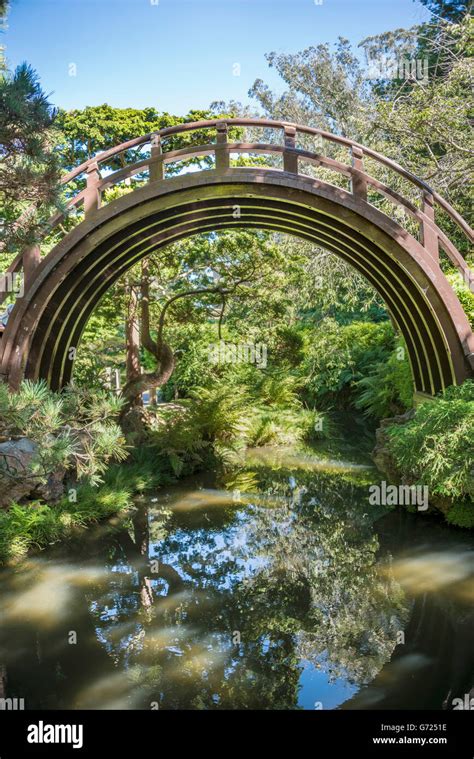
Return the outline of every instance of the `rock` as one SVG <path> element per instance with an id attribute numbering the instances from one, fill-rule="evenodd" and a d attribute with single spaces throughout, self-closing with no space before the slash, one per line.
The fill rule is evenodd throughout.
<path id="1" fill-rule="evenodd" d="M 14 502 L 18 502 L 23 499 L 37 497 L 49 502 L 57 500 L 61 497 L 64 491 L 63 483 L 65 474 L 64 469 L 50 474 L 46 482 L 41 478 L 31 473 L 31 465 L 38 451 L 38 445 L 27 438 L 22 438 L 15 440 L 10 440 L 0 444 L 0 508 L 4 508 Z"/>
<path id="2" fill-rule="evenodd" d="M 66 469 L 60 467 L 58 470 L 50 474 L 47 480 L 47 482 L 38 486 L 31 495 L 35 498 L 37 497 L 43 500 L 49 504 L 50 503 L 57 502 L 64 494 L 65 490 L 64 481 L 66 473 Z"/>
<path id="3" fill-rule="evenodd" d="M 389 439 L 387 429 L 394 425 L 404 424 L 414 418 L 415 414 L 415 409 L 411 409 L 405 413 L 394 417 L 381 420 L 380 426 L 376 431 L 376 445 L 372 453 L 372 458 L 377 468 L 391 480 L 399 480 L 400 476 L 388 447 Z"/>
<path id="4" fill-rule="evenodd" d="M 2 485 L 0 496 L 0 507 L 5 507 L 14 501 L 18 501 L 28 495 L 40 483 L 39 479 L 31 476 L 30 471 L 30 465 L 37 451 L 37 445 L 25 437 L 18 440 L 10 440 L 0 444 L 0 481 Z"/>

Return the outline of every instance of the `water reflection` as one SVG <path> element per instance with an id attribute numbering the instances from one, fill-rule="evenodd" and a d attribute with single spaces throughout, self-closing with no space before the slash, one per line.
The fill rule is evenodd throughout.
<path id="1" fill-rule="evenodd" d="M 241 481 L 246 483 L 246 492 L 223 488 L 206 476 L 168 488 L 141 502 L 130 520 L 97 528 L 66 547 L 50 551 L 2 573 L 0 648 L 0 666 L 7 695 L 26 698 L 27 708 L 293 709 L 298 708 L 384 708 L 449 707 L 450 699 L 469 687 L 473 662 L 467 643 L 474 627 L 470 606 L 473 593 L 473 539 L 416 517 L 368 505 L 368 484 L 377 477 L 365 462 L 306 452 L 262 450 L 250 453 Z M 449 666 L 440 666 L 440 657 L 450 649 Z"/>

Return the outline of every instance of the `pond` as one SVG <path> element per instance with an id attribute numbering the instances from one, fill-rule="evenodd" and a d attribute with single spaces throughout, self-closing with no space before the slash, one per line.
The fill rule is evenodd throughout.
<path id="1" fill-rule="evenodd" d="M 114 519 L 85 532 L 67 544 L 54 547 L 0 572 L 0 696 L 24 699 L 26 709 L 216 709 L 453 708 L 453 700 L 469 692 L 473 685 L 474 579 L 474 537 L 424 515 L 369 505 L 369 485 L 380 481 L 360 437 L 304 449 L 270 448 L 248 451 L 244 465 L 223 483 L 207 472 L 140 499 L 131 517 Z"/>

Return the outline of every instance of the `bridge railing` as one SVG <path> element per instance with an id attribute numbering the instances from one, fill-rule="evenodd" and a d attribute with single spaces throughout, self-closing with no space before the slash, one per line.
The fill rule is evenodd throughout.
<path id="1" fill-rule="evenodd" d="M 75 168 L 62 178 L 62 184 L 70 195 L 65 204 L 65 212 L 55 214 L 48 222 L 46 235 L 59 228 L 69 214 L 77 209 L 82 209 L 86 220 L 93 217 L 104 203 L 107 190 L 137 177 L 152 183 L 168 181 L 165 168 L 170 164 L 212 157 L 212 168 L 207 170 L 218 172 L 228 172 L 235 168 L 235 156 L 253 154 L 271 157 L 268 171 L 281 171 L 324 184 L 329 183 L 305 173 L 303 165 L 326 170 L 343 178 L 349 185 L 349 191 L 356 200 L 373 204 L 372 197 L 374 193 L 388 200 L 414 221 L 417 232 L 413 233 L 413 226 L 407 231 L 417 237 L 434 260 L 438 261 L 441 248 L 473 289 L 474 279 L 463 256 L 450 238 L 436 223 L 435 214 L 437 210 L 443 212 L 470 243 L 474 242 L 474 232 L 459 213 L 426 183 L 390 159 L 352 140 L 311 127 L 271 120 L 237 118 L 184 123 L 130 140 L 95 156 Z M 5 283 L 11 275 L 23 270 L 26 288 L 41 258 L 40 245 L 35 245 L 18 254 L 0 281 L 0 304 L 8 295 Z M 368 162 L 401 178 L 410 188 L 411 200 L 402 194 L 399 189 L 380 180 L 365 169 Z M 171 138 L 196 132 L 201 134 L 209 130 L 209 142 L 197 145 L 192 144 L 183 148 L 167 150 L 167 143 Z M 230 141 L 229 130 L 235 134 L 237 128 L 263 131 L 272 135 L 272 142 Z M 346 162 L 327 156 L 325 149 L 326 143 L 347 150 L 350 161 Z M 319 146 L 317 151 L 298 146 L 298 140 L 302 141 L 315 137 Z M 127 153 L 132 150 L 146 151 L 146 155 L 133 163 L 127 163 Z M 262 169 L 262 164 L 257 167 L 238 166 L 239 172 Z M 119 170 L 110 170 L 110 164 L 118 161 L 124 166 Z M 85 177 L 85 186 L 76 192 L 77 181 Z M 281 168 L 275 167 L 275 157 L 280 157 Z"/>

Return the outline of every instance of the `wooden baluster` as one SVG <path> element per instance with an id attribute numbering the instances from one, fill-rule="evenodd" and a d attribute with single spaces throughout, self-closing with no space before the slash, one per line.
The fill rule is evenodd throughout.
<path id="1" fill-rule="evenodd" d="M 164 172 L 164 163 L 162 150 L 161 137 L 159 134 L 154 134 L 151 139 L 151 152 L 149 170 L 149 182 L 158 182 L 164 180 L 165 177 Z"/>
<path id="2" fill-rule="evenodd" d="M 283 155 L 284 171 L 289 173 L 298 174 L 298 156 L 296 153 L 290 152 L 296 148 L 296 128 L 292 126 L 284 126 L 284 143 L 285 149 Z"/>
<path id="3" fill-rule="evenodd" d="M 226 123 L 217 124 L 217 133 L 215 153 L 216 161 L 215 167 L 217 172 L 226 171 L 230 166 L 230 156 L 227 148 L 228 140 L 228 127 Z"/>
<path id="4" fill-rule="evenodd" d="M 84 198 L 84 206 L 85 218 L 87 219 L 94 215 L 100 207 L 100 202 L 101 200 L 99 187 L 100 179 L 100 175 L 97 162 L 92 162 L 87 169 L 87 177 L 86 192 Z"/>
<path id="5" fill-rule="evenodd" d="M 25 292 L 34 279 L 35 271 L 40 262 L 41 258 L 40 247 L 37 245 L 33 245 L 25 249 L 23 256 L 23 272 L 24 280 L 23 284 Z"/>
<path id="6" fill-rule="evenodd" d="M 352 192 L 354 196 L 367 202 L 367 182 L 361 177 L 353 174 L 352 181 Z M 364 154 L 362 149 L 354 145 L 351 147 L 352 163 L 352 167 L 356 170 L 362 172 L 364 171 L 363 158 Z"/>
<path id="7" fill-rule="evenodd" d="M 435 229 L 426 222 L 423 221 L 422 226 L 422 240 L 424 248 L 426 249 L 435 260 L 439 261 L 439 250 L 438 235 Z M 423 205 L 422 209 L 424 214 L 435 224 L 434 199 L 432 193 L 425 192 L 423 195 Z"/>

